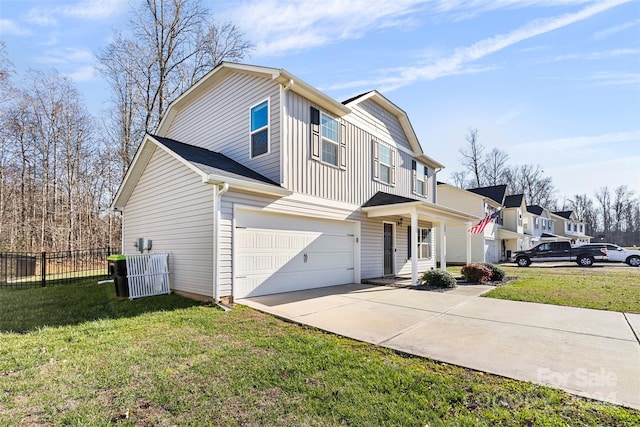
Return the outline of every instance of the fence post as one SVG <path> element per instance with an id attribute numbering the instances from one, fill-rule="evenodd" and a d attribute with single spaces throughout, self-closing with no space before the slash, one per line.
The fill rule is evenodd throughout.
<path id="1" fill-rule="evenodd" d="M 41 255 L 41 281 L 42 287 L 46 287 L 46 260 L 47 262 L 46 252 L 42 252 Z"/>

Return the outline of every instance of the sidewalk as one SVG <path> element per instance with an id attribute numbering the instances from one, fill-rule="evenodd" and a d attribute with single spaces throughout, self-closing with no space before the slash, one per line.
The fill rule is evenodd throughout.
<path id="1" fill-rule="evenodd" d="M 491 286 L 462 286 L 447 292 L 420 291 L 413 289 L 354 284 L 238 300 L 237 302 L 280 317 L 362 341 L 429 358 L 507 377 L 556 387 L 578 395 L 640 409 L 640 315 L 484 298 L 478 297 Z"/>

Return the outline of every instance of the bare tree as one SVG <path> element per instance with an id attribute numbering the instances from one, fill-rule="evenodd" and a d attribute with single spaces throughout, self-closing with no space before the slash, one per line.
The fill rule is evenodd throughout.
<path id="1" fill-rule="evenodd" d="M 199 0 L 144 0 L 133 10 L 130 21 L 130 37 L 116 32 L 114 40 L 96 54 L 99 64 L 99 72 L 109 83 L 113 92 L 112 111 L 106 125 L 111 131 L 112 137 L 118 141 L 123 171 L 129 166 L 137 145 L 145 132 L 151 132 L 157 127 L 171 100 L 224 60 L 241 60 L 252 47 L 237 27 L 229 23 L 218 25 L 213 22 L 209 11 L 203 7 Z"/>
<path id="2" fill-rule="evenodd" d="M 478 140 L 478 134 L 479 130 L 475 128 L 470 128 L 466 137 L 467 145 L 466 147 L 460 149 L 459 152 L 462 156 L 461 163 L 472 176 L 475 185 L 479 187 L 483 184 L 482 179 L 485 167 L 485 162 L 486 160 L 483 145 Z"/>
<path id="3" fill-rule="evenodd" d="M 586 228 L 585 233 L 588 235 L 594 234 L 597 229 L 597 212 L 591 199 L 586 194 L 578 195 L 578 194 L 569 199 L 568 204 L 569 207 L 574 213 L 578 219 L 585 222 Z"/>
<path id="4" fill-rule="evenodd" d="M 595 194 L 595 197 L 600 206 L 599 209 L 600 218 L 602 222 L 601 225 L 601 229 L 606 235 L 610 232 L 612 223 L 611 202 L 611 194 L 609 188 L 605 186 L 600 188 Z"/>
<path id="5" fill-rule="evenodd" d="M 554 191 L 555 192 L 551 177 L 543 177 L 544 171 L 540 166 L 536 166 L 529 164 L 524 165 L 514 166 L 506 170 L 504 175 L 506 183 L 512 194 L 524 194 L 528 203 L 546 207 L 555 205 Z"/>
<path id="6" fill-rule="evenodd" d="M 493 148 L 486 156 L 484 163 L 483 184 L 489 186 L 500 185 L 504 183 L 504 177 L 507 169 L 509 157 L 505 151 L 495 148 Z"/>

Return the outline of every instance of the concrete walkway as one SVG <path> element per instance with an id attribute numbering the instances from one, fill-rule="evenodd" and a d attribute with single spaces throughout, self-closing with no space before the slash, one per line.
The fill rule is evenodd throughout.
<path id="1" fill-rule="evenodd" d="M 280 317 L 358 340 L 453 364 L 520 380 L 529 381 L 563 389 L 574 394 L 640 409 L 640 315 L 484 298 L 478 297 L 492 286 L 462 286 L 447 292 L 423 291 L 412 289 L 354 284 L 238 300 L 237 302 Z"/>

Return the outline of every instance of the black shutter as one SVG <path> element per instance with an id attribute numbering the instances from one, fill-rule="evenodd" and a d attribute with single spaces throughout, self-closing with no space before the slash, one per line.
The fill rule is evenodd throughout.
<path id="1" fill-rule="evenodd" d="M 339 166 L 342 170 L 347 168 L 347 149 L 346 145 L 347 141 L 346 130 L 346 124 L 343 122 L 340 123 L 339 148 Z"/>
<path id="2" fill-rule="evenodd" d="M 416 193 L 417 191 L 417 162 L 414 160 L 412 160 L 412 189 L 413 193 Z"/>
<path id="3" fill-rule="evenodd" d="M 411 259 L 412 241 L 412 228 L 409 224 L 408 229 L 408 237 L 407 242 L 408 240 L 408 246 L 407 259 Z"/>
<path id="4" fill-rule="evenodd" d="M 320 114 L 319 110 L 313 107 L 310 107 L 310 111 L 311 143 L 311 158 L 318 160 L 320 159 Z"/>

